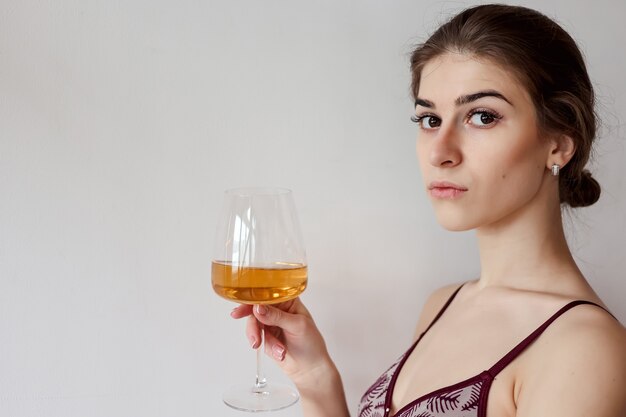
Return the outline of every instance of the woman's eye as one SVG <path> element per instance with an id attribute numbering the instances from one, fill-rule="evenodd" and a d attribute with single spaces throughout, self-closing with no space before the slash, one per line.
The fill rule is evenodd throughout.
<path id="1" fill-rule="evenodd" d="M 433 115 L 425 115 L 421 116 L 416 116 L 412 117 L 412 120 L 420 125 L 421 128 L 427 130 L 434 129 L 438 128 L 441 124 L 441 120 Z"/>
<path id="2" fill-rule="evenodd" d="M 486 127 L 492 125 L 497 122 L 497 120 L 501 118 L 501 116 L 490 112 L 484 111 L 476 111 L 469 116 L 469 122 L 473 125 L 480 127 Z"/>

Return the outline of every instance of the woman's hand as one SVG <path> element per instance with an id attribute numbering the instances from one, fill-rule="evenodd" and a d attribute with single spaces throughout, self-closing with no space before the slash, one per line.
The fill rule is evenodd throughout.
<path id="1" fill-rule="evenodd" d="M 317 385 L 326 376 L 336 371 L 328 353 L 323 337 L 317 328 L 309 312 L 298 297 L 297 298 L 292 300 L 278 304 L 268 305 L 240 305 L 231 312 L 231 316 L 236 319 L 248 317 L 246 332 L 247 337 L 251 346 L 256 349 L 260 346 L 261 340 L 260 329 L 262 324 L 265 329 L 265 353 L 275 359 L 283 371 L 296 385 L 300 390 Z"/>
<path id="2" fill-rule="evenodd" d="M 308 417 L 350 417 L 340 376 L 328 353 L 324 340 L 313 320 L 311 314 L 298 298 L 283 303 L 270 305 L 240 305 L 231 312 L 231 316 L 236 319 L 248 317 L 246 335 L 253 349 L 261 345 L 261 325 L 265 330 L 265 352 L 276 360 L 283 371 L 294 383 L 300 393 L 304 415 Z"/>

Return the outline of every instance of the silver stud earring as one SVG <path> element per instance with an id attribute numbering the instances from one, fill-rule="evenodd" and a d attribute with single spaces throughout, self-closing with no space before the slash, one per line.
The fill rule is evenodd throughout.
<path id="1" fill-rule="evenodd" d="M 553 164 L 551 168 L 551 169 L 552 176 L 556 176 L 555 177 L 559 175 L 560 167 L 558 164 Z"/>

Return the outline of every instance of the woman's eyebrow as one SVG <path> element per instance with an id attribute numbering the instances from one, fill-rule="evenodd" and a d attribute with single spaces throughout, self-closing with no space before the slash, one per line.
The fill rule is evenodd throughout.
<path id="1" fill-rule="evenodd" d="M 484 97 L 493 97 L 498 98 L 503 100 L 512 106 L 512 103 L 502 94 L 497 91 L 493 90 L 487 90 L 485 91 L 481 91 L 474 93 L 458 97 L 455 101 L 455 104 L 458 106 L 472 102 Z"/>
<path id="2" fill-rule="evenodd" d="M 416 98 L 415 102 L 415 106 L 420 106 L 428 108 L 435 108 L 435 105 L 431 101 L 419 98 Z"/>
<path id="3" fill-rule="evenodd" d="M 502 94 L 497 91 L 493 90 L 487 90 L 465 95 L 458 97 L 455 101 L 455 105 L 458 106 L 470 103 L 484 97 L 494 97 L 503 100 L 512 106 L 513 106 L 511 102 Z M 415 106 L 420 106 L 428 108 L 434 108 L 436 107 L 433 102 L 418 97 L 415 101 Z"/>

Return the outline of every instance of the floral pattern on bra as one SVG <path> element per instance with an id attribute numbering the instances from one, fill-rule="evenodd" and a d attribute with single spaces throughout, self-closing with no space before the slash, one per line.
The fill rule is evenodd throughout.
<path id="1" fill-rule="evenodd" d="M 386 371 L 382 374 L 366 392 L 363 396 L 360 403 L 358 413 L 358 417 L 383 417 L 385 412 L 385 405 L 386 395 L 393 376 L 400 363 L 404 358 L 404 355 L 399 359 Z"/>
<path id="2" fill-rule="evenodd" d="M 481 390 L 485 381 L 482 374 L 468 380 L 465 386 L 457 384 L 450 386 L 449 390 L 445 388 L 419 398 L 403 407 L 394 417 L 474 417 L 478 416 L 478 412 Z M 361 399 L 358 410 L 358 417 L 386 417 L 387 410 L 386 406 L 387 394 L 394 376 L 404 358 L 405 354 L 380 376 L 377 380 L 367 391 Z"/>
<path id="3" fill-rule="evenodd" d="M 480 395 L 480 390 L 483 383 L 484 382 L 480 381 L 464 388 L 442 393 L 427 397 L 396 415 L 398 417 L 474 417 L 478 415 L 478 407 Z"/>

